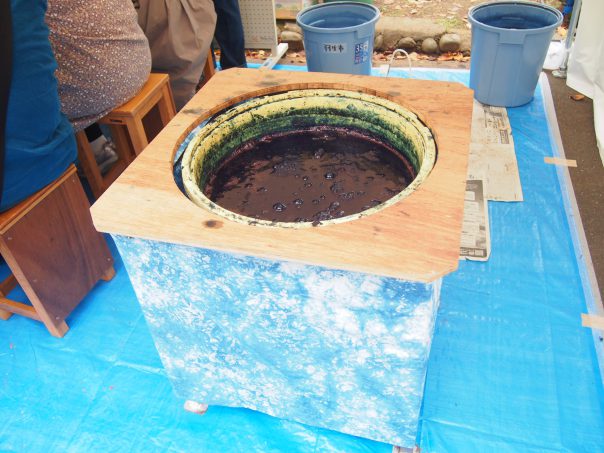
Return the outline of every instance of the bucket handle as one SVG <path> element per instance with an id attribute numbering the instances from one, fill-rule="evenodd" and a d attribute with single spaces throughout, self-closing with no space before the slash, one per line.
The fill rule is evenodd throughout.
<path id="1" fill-rule="evenodd" d="M 409 54 L 408 54 L 406 50 L 398 48 L 393 52 L 387 65 L 382 65 L 381 68 L 382 71 L 385 72 L 384 76 L 387 77 L 389 73 L 391 67 L 394 61 L 395 57 L 397 53 L 403 53 L 406 55 L 408 63 L 408 68 L 410 72 L 412 69 L 412 65 Z"/>

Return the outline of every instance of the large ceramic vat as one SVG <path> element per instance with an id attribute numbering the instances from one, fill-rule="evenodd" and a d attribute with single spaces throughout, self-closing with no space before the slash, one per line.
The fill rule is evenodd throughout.
<path id="1" fill-rule="evenodd" d="M 212 405 L 246 407 L 279 417 L 411 448 L 415 441 L 429 351 L 439 299 L 440 278 L 456 268 L 461 227 L 472 102 L 471 90 L 455 84 L 360 77 L 237 70 L 219 74 L 195 97 L 93 207 L 93 217 L 99 230 L 111 233 L 122 256 L 165 367 L 179 397 Z M 325 94 L 324 88 L 349 93 L 350 97 L 370 102 L 354 92 L 365 92 L 393 111 L 402 105 L 419 132 L 408 141 L 414 143 L 418 177 L 406 192 L 362 213 L 313 225 L 306 223 L 282 225 L 250 219 L 230 213 L 189 189 L 195 204 L 179 190 L 171 175 L 175 151 L 195 126 L 207 118 L 250 97 L 296 90 L 316 90 L 307 101 Z M 204 129 L 194 136 L 185 159 L 184 179 L 198 178 L 197 169 L 219 157 L 212 155 L 222 134 Z M 392 119 L 394 135 L 412 126 Z M 434 165 L 434 145 L 428 127 L 436 138 L 438 157 Z M 232 109 L 246 110 L 245 102 Z"/>

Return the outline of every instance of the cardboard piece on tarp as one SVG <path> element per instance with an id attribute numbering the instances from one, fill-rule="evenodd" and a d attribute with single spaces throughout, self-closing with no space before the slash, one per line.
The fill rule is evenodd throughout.
<path id="1" fill-rule="evenodd" d="M 485 195 L 486 199 L 492 201 L 523 201 L 523 195 L 513 146 L 501 144 L 489 144 L 471 143 L 468 165 L 468 180 L 475 180 L 479 179 L 484 181 Z"/>
<path id="2" fill-rule="evenodd" d="M 498 201 L 523 201 L 523 197 L 511 128 L 506 109 L 502 107 L 493 107 L 474 101 L 472 132 L 472 142 L 468 168 L 468 179 L 482 179 L 484 183 L 485 196 L 487 200 Z"/>
<path id="3" fill-rule="evenodd" d="M 505 108 L 485 105 L 475 100 L 473 108 L 472 131 L 467 177 L 466 200 L 460 257 L 466 259 L 486 261 L 490 255 L 490 236 L 487 201 L 524 201 L 510 122 Z"/>
<path id="4" fill-rule="evenodd" d="M 491 246 L 490 243 L 490 232 L 487 201 L 486 199 L 482 180 L 468 180 L 466 185 L 464 215 L 462 230 L 460 256 L 463 259 L 485 261 L 489 259 Z"/>

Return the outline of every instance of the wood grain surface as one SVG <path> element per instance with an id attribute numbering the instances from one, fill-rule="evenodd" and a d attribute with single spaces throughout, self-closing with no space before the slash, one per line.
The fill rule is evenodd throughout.
<path id="1" fill-rule="evenodd" d="M 416 281 L 431 281 L 455 270 L 458 264 L 472 109 L 472 91 L 458 83 L 320 73 L 307 73 L 236 68 L 217 73 L 172 120 L 92 207 L 93 222 L 99 231 L 281 260 L 293 261 L 339 269 L 362 272 Z M 295 89 L 326 88 L 359 91 L 387 98 L 415 112 L 434 134 L 438 151 L 437 162 L 428 179 L 413 194 L 394 205 L 370 216 L 341 224 L 297 229 L 251 226 L 228 220 L 195 205 L 178 189 L 173 178 L 173 158 L 180 143 L 194 127 L 215 113 L 250 97 Z"/>

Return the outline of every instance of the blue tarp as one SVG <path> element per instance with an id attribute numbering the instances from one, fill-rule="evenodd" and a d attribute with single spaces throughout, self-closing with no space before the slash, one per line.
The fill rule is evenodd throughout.
<path id="1" fill-rule="evenodd" d="M 555 166 L 545 164 L 542 157 L 556 153 L 547 124 L 542 94 L 539 89 L 532 104 L 508 110 L 512 125 L 525 201 L 520 203 L 489 203 L 492 250 L 488 263 L 461 262 L 458 271 L 444 279 L 440 308 L 430 357 L 419 441 L 423 452 L 492 452 L 523 451 L 604 452 L 604 395 L 591 332 L 581 326 L 580 314 L 587 311 L 581 278 L 585 264 L 577 259 L 563 197 Z M 67 320 L 71 329 L 63 340 L 50 337 L 42 324 L 17 316 L 0 323 L 0 451 L 54 452 L 75 451 L 184 451 L 391 452 L 391 446 L 278 419 L 247 410 L 212 407 L 204 417 L 187 413 L 168 382 L 126 273 L 114 247 L 117 275 L 111 282 L 99 284 Z M 468 82 L 467 71 L 413 70 L 414 77 Z M 407 71 L 393 70 L 389 76 L 408 76 Z M 18 288 L 9 296 L 25 300 Z"/>

